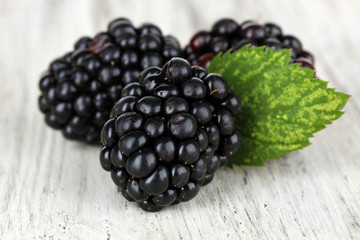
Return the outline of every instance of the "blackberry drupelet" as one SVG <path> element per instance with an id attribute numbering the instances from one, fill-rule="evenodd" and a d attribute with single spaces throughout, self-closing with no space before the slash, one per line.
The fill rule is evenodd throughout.
<path id="1" fill-rule="evenodd" d="M 210 63 L 214 56 L 220 52 L 224 52 L 229 49 L 236 50 L 241 48 L 246 45 L 251 44 L 251 46 L 266 46 L 266 49 L 272 47 L 273 47 L 275 51 L 281 49 L 292 49 L 291 56 L 291 63 L 296 62 L 300 63 L 302 67 L 314 69 L 314 58 L 312 54 L 304 50 L 303 50 L 301 42 L 295 37 L 290 35 L 283 35 L 281 28 L 277 25 L 272 23 L 268 23 L 261 25 L 253 21 L 246 21 L 239 25 L 233 19 L 219 19 L 213 26 L 211 31 L 199 31 L 192 37 L 188 45 L 185 47 L 184 54 L 188 61 L 193 65 L 199 64 L 198 65 L 206 68 Z"/>
<path id="2" fill-rule="evenodd" d="M 201 186 L 208 184 L 213 178 L 216 171 L 221 167 L 227 164 L 229 157 L 236 152 L 240 144 L 240 137 L 235 128 L 234 117 L 240 112 L 240 101 L 236 94 L 230 90 L 226 82 L 221 75 L 213 73 L 207 74 L 203 68 L 196 66 L 192 67 L 186 60 L 179 58 L 173 58 L 161 68 L 153 67 L 142 71 L 139 82 L 127 85 L 122 91 L 122 97 L 114 106 L 111 112 L 110 119 L 105 124 L 101 133 L 101 138 L 103 146 L 100 153 L 100 163 L 105 170 L 111 172 L 111 176 L 114 182 L 121 190 L 122 195 L 128 200 L 138 202 L 139 206 L 146 211 L 158 211 L 167 206 L 188 201 L 196 196 Z"/>
<path id="3" fill-rule="evenodd" d="M 40 82 L 41 95 L 39 99 L 39 108 L 45 115 L 45 121 L 52 128 L 62 130 L 64 136 L 69 139 L 81 140 L 91 143 L 99 142 L 101 128 L 108 119 L 112 107 L 120 97 L 123 87 L 130 83 L 138 81 L 139 75 L 142 70 L 152 66 L 161 66 L 172 57 L 181 56 L 181 50 L 178 42 L 173 36 L 164 37 L 157 26 L 150 24 L 145 24 L 136 29 L 129 20 L 121 18 L 113 21 L 108 25 L 108 31 L 99 33 L 93 38 L 85 37 L 81 38 L 75 43 L 74 50 L 55 60 L 50 64 L 49 68 L 42 76 Z"/>

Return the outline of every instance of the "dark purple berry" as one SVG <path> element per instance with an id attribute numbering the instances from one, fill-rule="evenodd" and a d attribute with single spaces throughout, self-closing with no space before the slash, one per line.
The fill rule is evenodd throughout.
<path id="1" fill-rule="evenodd" d="M 181 164 L 175 164 L 177 165 L 173 165 L 171 169 L 171 184 L 173 187 L 180 188 L 184 186 L 188 181 L 190 177 L 190 172 L 189 168 Z"/>
<path id="2" fill-rule="evenodd" d="M 222 19 L 218 21 L 213 25 L 212 31 L 215 35 L 228 36 L 232 36 L 236 35 L 236 34 L 238 27 L 237 23 L 234 20 L 230 19 Z"/>
<path id="3" fill-rule="evenodd" d="M 127 189 L 131 197 L 136 201 L 143 201 L 147 199 L 148 199 L 148 194 L 141 189 L 139 182 L 137 179 L 130 179 L 127 183 Z"/>
<path id="4" fill-rule="evenodd" d="M 223 100 L 227 97 L 229 90 L 229 88 L 226 82 L 222 77 L 221 75 L 215 73 L 211 73 L 206 76 L 204 80 L 204 83 L 208 86 L 209 90 L 210 97 L 214 99 L 215 100 Z"/>
<path id="5" fill-rule="evenodd" d="M 112 111 L 114 115 L 111 117 L 117 117 L 124 113 L 130 112 L 134 110 L 135 109 L 135 105 L 138 99 L 137 97 L 131 96 L 125 96 L 127 97 L 122 97 L 115 105 L 113 108 L 113 111 Z"/>
<path id="6" fill-rule="evenodd" d="M 157 195 L 152 198 L 152 200 L 156 205 L 164 207 L 168 206 L 174 202 L 176 200 L 177 196 L 176 190 L 172 189 L 168 189 L 168 190 L 164 192 L 161 194 Z"/>
<path id="7" fill-rule="evenodd" d="M 206 86 L 204 85 L 203 81 L 198 78 L 193 78 L 183 83 L 182 88 L 182 95 L 186 98 L 198 99 L 202 99 L 206 96 L 207 92 Z"/>
<path id="8" fill-rule="evenodd" d="M 156 205 L 153 201 L 149 200 L 141 202 L 138 203 L 140 208 L 146 211 L 151 212 L 157 212 L 163 209 L 163 207 L 159 205 Z"/>
<path id="9" fill-rule="evenodd" d="M 141 79 L 145 79 L 147 77 L 151 75 L 156 75 L 160 74 L 161 70 L 162 69 L 156 66 L 151 66 L 153 67 L 150 67 L 142 71 L 140 74 Z"/>
<path id="10" fill-rule="evenodd" d="M 138 202 L 139 206 L 147 211 L 158 211 L 163 207 L 191 200 L 199 192 L 199 187 L 210 182 L 218 168 L 228 162 L 228 156 L 234 153 L 239 146 L 240 141 L 236 141 L 240 137 L 235 130 L 235 116 L 240 110 L 240 101 L 233 91 L 229 90 L 225 80 L 219 74 L 207 74 L 204 69 L 197 67 L 187 67 L 187 62 L 182 59 L 175 59 L 168 62 L 161 70 L 153 67 L 142 72 L 138 83 L 131 83 L 123 89 L 123 97 L 116 103 L 111 111 L 110 120 L 105 123 L 102 131 L 103 149 L 100 155 L 100 162 L 107 171 L 111 171 L 114 182 L 121 188 L 121 192 L 127 200 Z M 174 74 L 170 80 L 167 74 L 170 67 Z M 96 112 L 98 122 L 102 121 L 102 114 Z M 178 45 L 172 39 L 169 44 Z"/>
<path id="11" fill-rule="evenodd" d="M 191 164 L 197 161 L 200 155 L 199 146 L 195 140 L 188 140 L 186 141 L 181 141 L 179 145 L 178 154 L 178 161 L 185 164 Z"/>
<path id="12" fill-rule="evenodd" d="M 227 98 L 221 104 L 222 107 L 230 111 L 233 115 L 237 115 L 241 109 L 241 104 L 240 100 L 236 94 L 234 92 L 230 91 Z"/>
<path id="13" fill-rule="evenodd" d="M 264 27 L 258 24 L 250 24 L 248 25 L 247 25 L 243 28 L 242 29 L 241 33 L 244 38 L 247 39 L 255 41 L 262 41 L 265 37 L 265 31 Z"/>
<path id="14" fill-rule="evenodd" d="M 300 57 L 307 59 L 309 61 L 310 61 L 311 64 L 314 64 L 315 62 L 314 56 L 310 53 L 306 51 L 303 51 L 300 55 Z"/>
<path id="15" fill-rule="evenodd" d="M 100 155 L 100 163 L 103 169 L 107 171 L 111 171 L 113 167 L 111 160 L 110 154 L 112 149 L 105 146 L 101 148 Z"/>
<path id="16" fill-rule="evenodd" d="M 284 36 L 282 41 L 285 48 L 291 49 L 295 51 L 296 54 L 301 54 L 302 50 L 302 45 L 300 41 L 295 37 L 291 36 Z"/>
<path id="17" fill-rule="evenodd" d="M 46 99 L 42 94 L 39 98 L 38 103 L 39 103 L 39 107 L 41 112 L 45 113 L 49 111 L 49 107 L 50 107 Z"/>
<path id="18" fill-rule="evenodd" d="M 190 41 L 183 51 L 183 53 L 187 59 L 192 65 L 196 65 L 207 68 L 216 54 L 220 52 L 225 52 L 231 49 L 235 51 L 245 46 L 249 45 L 250 47 L 265 46 L 266 49 L 271 48 L 275 51 L 282 49 L 293 49 L 292 57 L 290 63 L 294 62 L 301 57 L 308 58 L 311 64 L 314 65 L 312 55 L 302 49 L 300 41 L 295 37 L 283 35 L 282 30 L 279 26 L 273 23 L 268 23 L 261 25 L 253 21 L 246 21 L 238 25 L 233 19 L 221 19 L 213 24 L 211 31 L 200 31 L 194 34 Z M 300 67 L 312 68 L 308 64 L 304 63 Z"/>
<path id="19" fill-rule="evenodd" d="M 127 200 L 131 202 L 135 202 L 135 200 L 131 197 L 127 188 L 125 187 L 121 187 L 123 188 L 120 188 L 121 193 L 123 197 Z"/>
<path id="20" fill-rule="evenodd" d="M 221 143 L 219 147 L 219 153 L 222 155 L 226 156 L 230 156 L 234 154 L 238 149 L 241 143 L 241 139 L 240 135 L 236 130 L 234 133 L 229 136 L 223 138 Z"/>
<path id="21" fill-rule="evenodd" d="M 176 149 L 175 141 L 168 137 L 162 137 L 156 141 L 154 146 L 155 148 L 156 154 L 158 155 L 159 159 L 159 161 L 166 162 L 170 163 L 175 157 Z"/>
<path id="22" fill-rule="evenodd" d="M 95 113 L 95 109 L 93 104 L 92 99 L 90 95 L 81 95 L 75 100 L 74 105 L 74 109 L 78 116 L 83 117 L 93 117 L 91 116 Z"/>
<path id="23" fill-rule="evenodd" d="M 116 135 L 115 131 L 115 127 L 114 125 L 115 119 L 111 119 L 107 121 L 101 131 L 101 140 L 102 144 L 106 146 L 111 147 L 115 145 L 118 138 Z"/>
<path id="24" fill-rule="evenodd" d="M 199 151 L 201 152 L 207 148 L 208 144 L 208 136 L 205 130 L 201 128 L 200 127 L 197 131 L 197 132 L 194 138 L 197 143 L 198 143 Z"/>
<path id="25" fill-rule="evenodd" d="M 144 148 L 131 155 L 127 160 L 126 165 L 126 169 L 128 173 L 132 176 L 139 178 L 145 177 L 146 176 L 150 174 L 155 168 L 158 160 L 156 156 L 153 151 L 149 148 Z"/>
<path id="26" fill-rule="evenodd" d="M 207 170 L 207 161 L 202 158 L 200 158 L 197 162 L 191 165 L 191 179 L 198 181 L 204 178 L 206 174 Z"/>
<path id="27" fill-rule="evenodd" d="M 172 83 L 176 84 L 181 83 L 191 78 L 191 75 L 192 71 L 191 66 L 186 60 L 179 58 L 172 58 L 164 67 L 165 73 L 168 80 Z"/>
<path id="28" fill-rule="evenodd" d="M 140 36 L 146 36 L 144 35 L 151 36 L 162 36 L 162 32 L 161 31 L 156 25 L 147 23 L 145 24 L 144 24 L 138 29 Z"/>
<path id="29" fill-rule="evenodd" d="M 140 64 L 141 68 L 145 69 L 154 66 L 161 66 L 163 62 L 163 57 L 158 53 L 154 52 L 144 53 L 140 60 Z"/>
<path id="30" fill-rule="evenodd" d="M 197 101 L 199 102 L 194 102 L 191 107 L 191 112 L 199 123 L 204 124 L 205 124 L 211 120 L 212 116 L 212 110 L 209 103 L 205 101 Z"/>
<path id="31" fill-rule="evenodd" d="M 256 42 L 252 40 L 248 39 L 241 39 L 243 40 L 233 42 L 232 46 L 232 50 L 234 50 L 234 51 L 242 48 L 242 47 L 250 45 L 250 47 L 254 47 L 258 46 Z"/>
<path id="32" fill-rule="evenodd" d="M 211 40 L 210 45 L 209 49 L 212 50 L 210 51 L 216 54 L 220 52 L 224 52 L 229 48 L 229 44 L 228 40 L 224 37 L 215 37 Z"/>
<path id="33" fill-rule="evenodd" d="M 140 181 L 140 186 L 142 190 L 149 194 L 153 195 L 157 195 L 161 194 L 167 190 L 169 183 L 169 173 L 167 168 L 163 166 L 159 165 L 155 170 L 149 177 L 143 178 Z"/>
<path id="34" fill-rule="evenodd" d="M 264 41 L 264 45 L 266 46 L 265 49 L 273 48 L 273 51 L 276 51 L 281 49 L 282 48 L 282 44 L 278 39 L 274 38 L 268 38 L 268 39 Z"/>
<path id="35" fill-rule="evenodd" d="M 141 87 L 139 83 L 135 82 L 136 83 L 131 83 L 125 86 L 122 91 L 122 97 L 132 96 L 137 97 L 142 97 L 144 95 L 144 91 L 142 87 Z"/>
<path id="36" fill-rule="evenodd" d="M 104 125 L 109 118 L 109 113 L 103 112 L 96 112 L 95 115 L 94 119 L 94 123 L 99 127 L 105 126 Z"/>
<path id="37" fill-rule="evenodd" d="M 219 155 L 215 154 L 209 163 L 208 162 L 206 174 L 214 174 L 218 169 L 219 168 L 220 168 L 221 161 Z"/>
<path id="38" fill-rule="evenodd" d="M 179 113 L 171 116 L 168 121 L 168 129 L 171 134 L 175 137 L 179 139 L 184 139 L 193 137 L 195 135 L 197 128 L 197 124 L 195 118 L 191 115 L 187 113 Z"/>
<path id="39" fill-rule="evenodd" d="M 218 109 L 220 110 L 216 110 L 215 113 L 214 121 L 218 127 L 220 131 L 221 134 L 225 136 L 229 135 L 233 133 L 235 128 L 235 123 L 233 117 L 233 116 L 229 111 L 222 109 Z"/>
<path id="40" fill-rule="evenodd" d="M 127 184 L 127 182 L 130 177 L 126 171 L 122 169 L 113 169 L 111 173 L 111 177 L 113 181 L 117 186 L 121 188 L 125 188 Z"/>
<path id="41" fill-rule="evenodd" d="M 189 111 L 189 107 L 187 102 L 184 98 L 178 97 L 171 97 L 167 99 L 164 104 L 164 113 L 169 116 L 174 114 L 177 113 L 185 113 Z"/>
<path id="42" fill-rule="evenodd" d="M 136 68 L 132 68 L 125 70 L 122 75 L 121 82 L 125 87 L 128 84 L 135 82 L 137 82 L 140 76 L 140 71 Z"/>
<path id="43" fill-rule="evenodd" d="M 206 70 L 204 68 L 197 66 L 193 67 L 192 66 L 192 71 L 193 77 L 200 79 L 204 79 L 204 78 L 207 74 Z"/>
<path id="44" fill-rule="evenodd" d="M 63 124 L 67 123 L 73 114 L 72 106 L 70 103 L 64 102 L 60 102 L 56 104 L 52 110 L 52 112 L 57 120 L 58 122 Z"/>
<path id="45" fill-rule="evenodd" d="M 125 155 L 121 153 L 121 151 L 116 144 L 112 149 L 110 154 L 110 158 L 112 163 L 116 168 L 123 169 L 126 167 L 126 157 Z"/>
<path id="46" fill-rule="evenodd" d="M 208 135 L 208 139 L 209 145 L 217 147 L 219 145 L 220 139 L 220 133 L 219 129 L 213 122 L 209 122 L 204 128 L 206 132 Z"/>
<path id="47" fill-rule="evenodd" d="M 306 68 L 310 69 L 315 70 L 315 69 L 312 63 L 309 59 L 301 57 L 295 60 L 297 61 L 295 62 L 300 63 L 300 66 Z"/>
<path id="48" fill-rule="evenodd" d="M 224 156 L 220 156 L 220 160 L 221 164 L 220 162 L 220 167 L 223 167 L 227 165 L 230 159 L 228 158 L 230 157 Z"/>
<path id="49" fill-rule="evenodd" d="M 207 174 L 204 178 L 204 180 L 202 184 L 200 185 L 204 186 L 208 184 L 213 180 L 214 176 L 214 174 Z"/>
<path id="50" fill-rule="evenodd" d="M 160 117 L 155 117 L 151 118 L 148 118 L 146 121 L 144 125 L 144 129 L 147 135 L 151 138 L 157 138 L 161 136 L 165 133 L 166 129 L 166 124 L 164 118 Z"/>
<path id="51" fill-rule="evenodd" d="M 138 49 L 142 52 L 157 52 L 161 50 L 162 46 L 162 42 L 159 36 L 152 34 L 144 34 L 139 40 L 138 45 Z M 150 65 L 153 66 L 155 65 Z"/>
<path id="52" fill-rule="evenodd" d="M 88 119 L 76 116 L 75 116 L 69 121 L 68 126 L 71 127 L 73 133 L 78 134 L 76 135 L 81 135 L 88 131 L 91 126 L 91 125 Z M 112 135 L 108 137 L 112 138 L 114 136 Z"/>
<path id="53" fill-rule="evenodd" d="M 116 111 L 111 111 L 112 106 L 123 96 L 137 96 L 141 98 L 148 89 L 143 89 L 139 92 L 139 84 L 124 86 L 141 81 L 142 76 L 161 73 L 161 69 L 153 66 L 161 66 L 172 58 L 183 54 L 178 41 L 172 36 L 163 36 L 159 28 L 152 24 L 145 24 L 137 29 L 128 19 L 120 18 L 109 23 L 107 31 L 98 33 L 92 38 L 82 37 L 75 43 L 73 51 L 67 53 L 51 62 L 48 69 L 40 78 L 39 86 L 41 93 L 39 100 L 40 111 L 44 113 L 46 122 L 50 127 L 62 130 L 64 136 L 69 139 L 84 141 L 91 143 L 99 143 L 101 128 L 108 118 L 111 110 L 110 117 L 119 116 L 120 112 L 128 111 L 133 106 L 130 101 L 121 103 Z M 70 119 L 86 119 L 86 124 L 71 124 Z M 152 68 L 141 76 L 140 72 L 149 67 Z"/>
<path id="54" fill-rule="evenodd" d="M 199 191 L 200 189 L 199 185 L 195 183 L 191 182 L 189 182 L 189 183 L 180 189 L 179 194 L 177 198 L 178 201 L 180 202 L 184 202 L 189 201 L 195 197 Z"/>
<path id="55" fill-rule="evenodd" d="M 146 92 L 151 93 L 155 87 L 157 87 L 161 82 L 162 84 L 163 80 L 159 75 L 150 75 L 143 79 L 140 79 L 140 84 L 145 87 L 144 88 Z"/>
<path id="56" fill-rule="evenodd" d="M 141 98 L 136 105 L 137 110 L 143 114 L 147 115 L 148 116 L 153 116 L 158 115 L 161 111 L 161 101 L 158 97 L 152 96 L 146 96 L 142 98 Z"/>
<path id="57" fill-rule="evenodd" d="M 210 33 L 205 31 L 201 31 L 199 32 L 193 36 L 190 42 L 191 49 L 196 53 L 206 50 L 209 44 L 210 44 L 211 38 L 212 38 Z"/>
<path id="58" fill-rule="evenodd" d="M 281 28 L 277 25 L 272 23 L 266 23 L 264 26 L 265 31 L 266 35 L 266 37 L 279 38 L 283 37 L 282 36 L 282 32 Z"/>
<path id="59" fill-rule="evenodd" d="M 136 151 L 146 146 L 149 142 L 147 135 L 142 131 L 140 130 L 136 130 L 138 131 L 131 131 L 122 136 L 119 140 L 118 145 L 119 148 L 122 154 L 129 156 Z"/>
<path id="60" fill-rule="evenodd" d="M 179 96 L 180 94 L 180 93 L 177 87 L 173 85 L 167 84 L 159 84 L 153 91 L 155 96 L 165 99 L 169 98 L 170 97 Z"/>
<path id="61" fill-rule="evenodd" d="M 120 137 L 129 132 L 135 130 L 140 129 L 143 123 L 143 117 L 141 114 L 134 112 L 124 112 L 126 113 L 122 114 L 116 119 L 115 124 L 115 130 L 118 136 Z"/>

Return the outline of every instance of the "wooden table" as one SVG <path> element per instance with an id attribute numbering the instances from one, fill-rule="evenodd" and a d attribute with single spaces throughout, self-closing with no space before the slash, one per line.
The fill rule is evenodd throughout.
<path id="1" fill-rule="evenodd" d="M 96 1 L 2 0 L 0 6 L 0 157 L 0 239 L 337 239 L 360 239 L 360 62 L 360 2 L 356 0 L 346 0 L 290 1 L 286 0 L 274 1 L 261 0 L 257 1 L 192 1 L 188 0 L 180 1 Z M 208 29 L 215 20 L 225 16 L 234 18 L 239 22 L 252 18 L 262 22 L 273 21 L 283 26 L 284 32 L 293 34 L 301 38 L 303 45 L 315 55 L 318 76 L 329 81 L 329 86 L 352 95 L 345 109 L 346 113 L 335 123 L 315 135 L 310 147 L 290 154 L 282 160 L 269 160 L 266 167 L 246 167 L 219 171 L 213 183 L 203 189 L 193 201 L 168 208 L 158 213 L 146 213 L 124 199 L 117 191 L 108 174 L 100 168 L 98 157 L 99 148 L 65 140 L 59 133 L 45 126 L 37 105 L 39 76 L 51 60 L 70 49 L 77 38 L 83 35 L 94 35 L 97 31 L 105 30 L 108 22 L 119 15 L 129 17 L 137 25 L 143 22 L 152 22 L 158 24 L 166 35 L 170 33 L 179 38 L 183 46 L 197 29 Z"/>

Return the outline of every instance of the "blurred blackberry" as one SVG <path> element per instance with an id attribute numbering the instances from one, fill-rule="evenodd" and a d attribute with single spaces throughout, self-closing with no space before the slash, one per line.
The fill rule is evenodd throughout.
<path id="1" fill-rule="evenodd" d="M 197 195 L 199 188 L 211 182 L 217 169 L 227 164 L 229 157 L 237 151 L 240 143 L 240 137 L 235 128 L 234 117 L 240 112 L 240 102 L 235 93 L 230 90 L 226 82 L 221 75 L 213 73 L 207 74 L 203 68 L 190 65 L 186 60 L 179 58 L 173 58 L 161 68 L 152 67 L 143 71 L 139 82 L 128 84 L 122 91 L 122 97 L 113 107 L 110 118 L 105 124 L 101 133 L 101 138 L 103 146 L 100 153 L 100 163 L 105 170 L 111 172 L 111 176 L 115 184 L 120 188 L 123 195 L 128 201 L 136 201 L 143 210 L 150 211 L 158 211 L 167 206 L 181 202 L 189 201 Z"/>
<path id="2" fill-rule="evenodd" d="M 224 52 L 229 49 L 237 50 L 246 45 L 251 44 L 251 46 L 266 46 L 266 49 L 274 46 L 274 51 L 281 49 L 292 49 L 291 56 L 291 63 L 296 62 L 300 63 L 302 67 L 314 69 L 314 58 L 312 54 L 304 50 L 303 49 L 300 40 L 293 36 L 289 35 L 283 35 L 281 28 L 277 25 L 272 23 L 268 23 L 261 25 L 253 21 L 246 21 L 239 25 L 233 19 L 219 19 L 213 26 L 211 31 L 199 31 L 191 38 L 190 43 L 184 48 L 184 55 L 191 64 L 207 68 L 214 56 L 220 52 Z"/>
<path id="3" fill-rule="evenodd" d="M 75 44 L 73 51 L 51 62 L 49 68 L 42 76 L 40 82 L 41 95 L 39 99 L 39 108 L 45 115 L 45 122 L 54 129 L 61 129 L 65 138 L 85 141 L 89 143 L 99 142 L 101 128 L 108 119 L 112 106 L 120 97 L 123 87 L 129 83 L 138 81 L 139 75 L 142 70 L 151 66 L 160 66 L 173 57 L 182 55 L 178 41 L 173 36 L 164 37 L 157 26 L 150 24 L 145 24 L 136 29 L 129 20 L 121 18 L 113 21 L 108 25 L 108 31 L 98 33 L 94 38 L 84 37 L 79 39 Z"/>

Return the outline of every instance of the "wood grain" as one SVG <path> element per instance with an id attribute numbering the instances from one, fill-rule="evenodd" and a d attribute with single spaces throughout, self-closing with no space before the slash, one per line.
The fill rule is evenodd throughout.
<path id="1" fill-rule="evenodd" d="M 240 0 L 218 1 L 162 1 L 148 0 L 116 1 L 84 0 L 76 1 L 18 0 L 2 1 L 0 5 L 0 130 L 0 239 L 225 239 L 360 239 L 360 160 L 360 85 L 359 76 L 360 50 L 359 46 L 360 34 L 358 30 L 360 2 L 356 0 L 341 1 L 337 0 L 271 1 L 267 0 L 251 1 Z M 92 35 L 104 29 L 110 20 L 119 16 L 129 17 L 137 25 L 143 22 L 152 22 L 158 24 L 166 35 L 170 33 L 179 38 L 183 46 L 197 29 L 208 29 L 215 20 L 225 16 L 234 18 L 240 22 L 247 19 L 256 19 L 261 22 L 272 21 L 279 23 L 286 32 L 300 37 L 305 47 L 315 54 L 318 75 L 329 81 L 329 85 L 352 95 L 345 109 L 346 114 L 333 124 L 315 135 L 310 147 L 290 154 L 285 159 L 267 161 L 267 167 L 246 167 L 219 171 L 213 183 L 203 188 L 197 198 L 190 202 L 171 207 L 155 214 L 144 212 L 131 203 L 126 202 L 117 191 L 107 173 L 102 170 L 98 162 L 98 148 L 64 140 L 60 133 L 44 126 L 43 119 L 37 108 L 38 88 L 38 78 L 50 60 L 70 49 L 77 38 L 83 35 Z"/>

